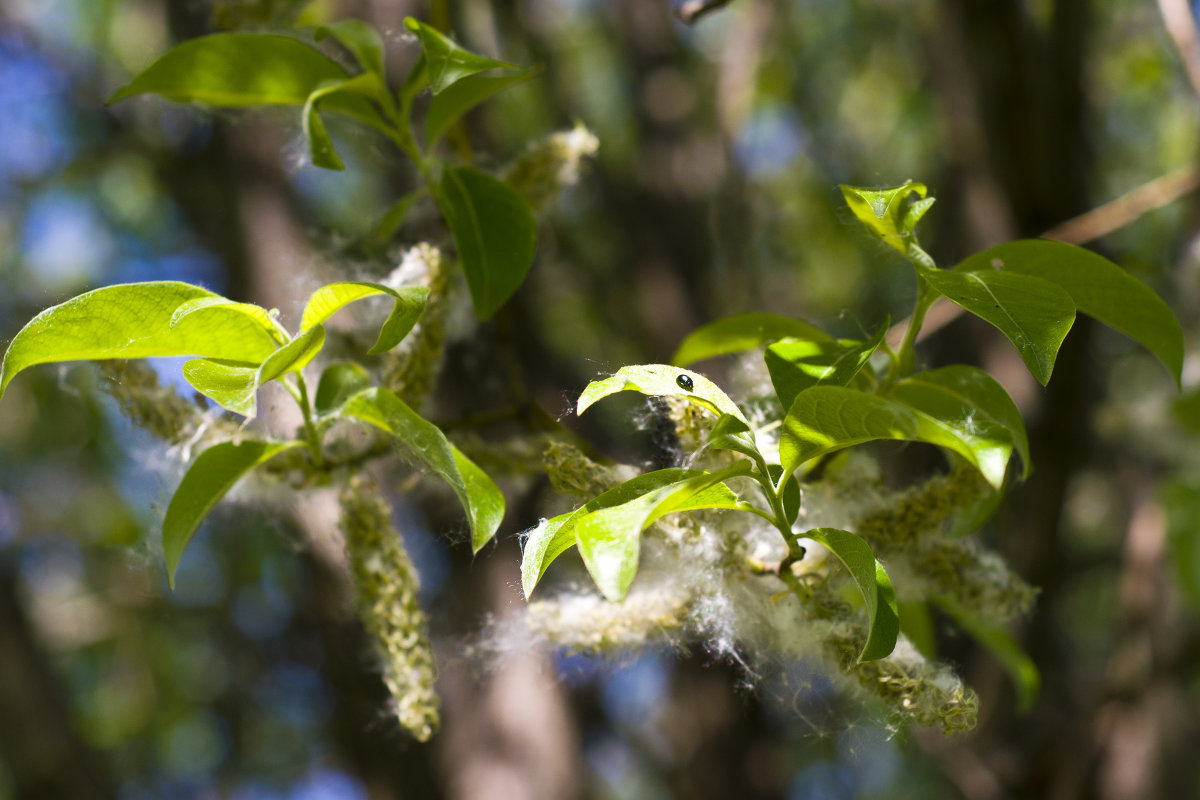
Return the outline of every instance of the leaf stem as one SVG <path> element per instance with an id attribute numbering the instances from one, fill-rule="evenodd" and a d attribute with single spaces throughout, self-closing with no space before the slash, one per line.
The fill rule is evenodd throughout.
<path id="1" fill-rule="evenodd" d="M 926 314 L 939 295 L 922 276 L 918 274 L 918 298 L 903 339 L 890 369 L 881 389 L 884 393 L 898 379 L 909 375 L 913 368 L 915 343 Z"/>

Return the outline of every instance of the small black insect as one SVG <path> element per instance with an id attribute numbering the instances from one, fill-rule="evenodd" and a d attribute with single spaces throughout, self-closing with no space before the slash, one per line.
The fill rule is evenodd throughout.
<path id="1" fill-rule="evenodd" d="M 693 390 L 694 384 L 692 378 L 685 374 L 681 374 L 676 377 L 676 382 L 679 387 L 689 392 Z"/>

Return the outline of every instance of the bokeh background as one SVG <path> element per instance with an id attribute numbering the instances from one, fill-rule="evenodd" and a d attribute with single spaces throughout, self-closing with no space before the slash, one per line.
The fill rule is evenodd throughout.
<path id="1" fill-rule="evenodd" d="M 915 291 L 910 268 L 864 237 L 838 198 L 837 184 L 890 185 L 917 178 L 937 196 L 922 242 L 943 265 L 1002 240 L 1041 234 L 1139 186 L 1111 223 L 1073 233 L 1159 290 L 1175 309 L 1195 350 L 1200 294 L 1195 188 L 1200 100 L 1187 75 L 1198 31 L 1186 0 L 738 0 L 688 26 L 666 0 L 331 0 L 8 0 L 0 6 L 0 342 L 40 310 L 88 288 L 126 280 L 181 279 L 292 314 L 318 276 L 385 274 L 416 226 L 388 247 L 370 241 L 373 223 L 415 180 L 404 160 L 368 131 L 332 126 L 348 170 L 328 173 L 307 164 L 296 110 L 232 114 L 144 99 L 108 109 L 105 98 L 174 42 L 217 29 L 289 29 L 295 21 L 362 17 L 385 33 L 391 74 L 399 79 L 418 51 L 400 23 L 408 13 L 430 19 L 476 51 L 543 68 L 541 76 L 473 112 L 455 142 L 462 155 L 487 168 L 505 165 L 532 140 L 582 122 L 601 140 L 597 159 L 545 216 L 532 275 L 500 319 L 470 330 L 453 345 L 429 416 L 453 429 L 481 416 L 518 425 L 540 414 L 563 418 L 585 382 L 624 363 L 664 362 L 690 329 L 725 314 L 762 310 L 802 317 L 850 337 L 904 315 Z M 428 745 L 409 742 L 386 713 L 386 695 L 349 602 L 344 570 L 328 548 L 299 546 L 322 521 L 280 496 L 229 503 L 201 531 L 169 592 L 154 531 L 181 468 L 173 454 L 121 417 L 92 366 L 44 367 L 22 375 L 0 404 L 0 798 L 320 798 L 1144 798 L 1200 796 L 1200 442 L 1194 409 L 1146 352 L 1080 319 L 1045 390 L 1030 381 L 1006 342 L 984 325 L 957 318 L 923 344 L 927 364 L 964 361 L 988 367 L 1019 401 L 1030 427 L 1036 471 L 982 535 L 1042 592 L 1035 612 L 1015 631 L 1041 670 L 1043 692 L 1031 713 L 1016 714 L 1013 690 L 999 664 L 949 625 L 939 630 L 943 652 L 982 696 L 981 728 L 965 738 L 903 728 L 818 680 L 759 675 L 695 646 L 595 658 L 528 649 L 491 657 L 478 642 L 519 607 L 517 533 L 538 521 L 542 490 L 512 493 L 500 542 L 470 560 L 455 509 L 439 493 L 395 492 L 397 521 L 422 574 L 422 602 L 431 614 L 446 707 L 444 731 Z M 643 405 L 616 402 L 589 421 L 563 420 L 609 457 L 643 463 L 661 459 L 656 431 L 633 423 Z M 1200 360 L 1189 355 L 1184 392 L 1200 383 Z M 178 364 L 163 363 L 163 380 L 178 384 Z"/>

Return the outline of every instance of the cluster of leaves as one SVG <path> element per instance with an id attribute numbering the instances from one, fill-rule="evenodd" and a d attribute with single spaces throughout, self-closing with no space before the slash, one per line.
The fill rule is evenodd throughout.
<path id="1" fill-rule="evenodd" d="M 79 296 L 39 314 L 12 339 L 0 368 L 0 397 L 16 373 L 36 364 L 74 360 L 132 359 L 159 356 L 195 356 L 184 364 L 183 375 L 196 390 L 223 408 L 248 419 L 256 417 L 258 389 L 276 381 L 294 397 L 303 415 L 303 427 L 294 441 L 240 439 L 211 445 L 192 462 L 170 503 L 163 524 L 163 545 L 170 579 L 200 522 L 243 475 L 286 451 L 302 448 L 312 469 L 332 470 L 323 453 L 324 438 L 335 422 L 348 418 L 366 422 L 392 435 L 453 488 L 466 511 L 476 552 L 494 535 L 504 514 L 504 498 L 492 480 L 432 425 L 387 388 L 374 387 L 365 368 L 356 362 L 338 362 L 323 370 L 311 397 L 303 373 L 325 344 L 325 321 L 349 303 L 372 296 L 390 296 L 394 306 L 367 355 L 377 355 L 395 348 L 416 325 L 429 299 L 429 288 L 418 286 L 395 288 L 372 282 L 341 282 L 325 285 L 310 295 L 295 335 L 279 322 L 277 313 L 253 304 L 237 302 L 184 282 L 158 281 L 105 287 Z M 413 161 L 426 185 L 400 199 L 384 216 L 378 234 L 391 237 L 416 199 L 431 193 L 451 230 L 477 315 L 483 320 L 493 315 L 518 288 L 533 261 L 537 227 L 530 206 L 506 183 L 475 169 L 448 166 L 432 154 L 437 144 L 463 114 L 495 93 L 529 79 L 536 73 L 469 52 L 427 24 L 408 17 L 404 25 L 419 38 L 422 53 L 397 91 L 387 87 L 383 41 L 369 25 L 351 19 L 316 29 L 316 42 L 331 38 L 356 59 L 360 71 L 353 75 L 316 47 L 291 36 L 242 32 L 220 33 L 189 40 L 168 51 L 112 96 L 110 103 L 149 93 L 173 100 L 231 108 L 276 105 L 298 105 L 313 164 L 330 169 L 343 169 L 320 112 L 343 114 L 383 134 Z M 414 103 L 429 88 L 422 136 L 414 131 Z"/>
<path id="2" fill-rule="evenodd" d="M 928 307 L 941 295 L 997 327 L 1015 346 L 1034 377 L 1043 384 L 1049 380 L 1057 353 L 1079 310 L 1136 339 L 1160 359 L 1178 383 L 1183 361 L 1182 331 L 1171 311 L 1152 290 L 1103 257 L 1073 246 L 1045 240 L 1017 241 L 982 252 L 945 271 L 918 245 L 915 227 L 934 202 L 923 185 L 912 183 L 881 190 L 841 187 L 849 207 L 869 231 L 913 264 L 920 289 L 903 342 L 895 350 L 885 342 L 886 322 L 867 340 L 836 339 L 809 323 L 771 314 L 745 314 L 716 321 L 687 336 L 669 365 L 632 365 L 586 387 L 576 407 L 579 414 L 604 397 L 622 391 L 681 398 L 711 413 L 713 421 L 705 447 L 734 454 L 731 465 L 713 471 L 669 469 L 643 474 L 536 528 L 529 537 L 523 555 L 523 583 L 527 597 L 556 557 L 575 546 L 599 590 L 613 602 L 625 598 L 637 572 L 641 533 L 667 514 L 707 509 L 737 510 L 763 517 L 780 533 L 789 553 L 774 573 L 803 598 L 810 593 L 791 568 L 804 556 L 806 543 L 818 542 L 839 559 L 860 591 L 867 616 L 867 633 L 859 661 L 884 658 L 893 651 L 901 625 L 892 582 L 866 540 L 852 531 L 824 528 L 794 531 L 803 496 L 796 479 L 825 455 L 869 441 L 888 439 L 932 443 L 980 473 L 991 493 L 965 514 L 960 534 L 975 531 L 995 508 L 1007 481 L 1018 477 L 1011 461 L 1014 451 L 1021 457 L 1021 479 L 1030 473 L 1029 445 L 1021 414 L 1005 390 L 982 369 L 960 364 L 914 373 L 914 346 Z M 762 430 L 756 431 L 745 413 L 714 383 L 686 366 L 709 357 L 761 348 L 779 406 L 781 425 L 777 460 L 761 446 Z M 943 608 L 1011 661 L 1014 646 L 998 628 L 987 626 L 988 609 Z M 756 488 L 764 503 L 757 504 L 734 491 L 738 481 Z"/>
<path id="3" fill-rule="evenodd" d="M 195 389 L 224 408 L 249 419 L 255 417 L 257 390 L 275 380 L 294 397 L 304 417 L 303 437 L 288 441 L 242 439 L 218 443 L 202 451 L 188 468 L 167 509 L 163 524 L 163 544 L 170 580 L 190 539 L 209 512 L 244 474 L 287 450 L 304 447 L 314 468 L 329 467 L 323 455 L 322 440 L 336 421 L 353 418 L 373 425 L 396 438 L 453 488 L 467 513 L 475 551 L 493 536 L 504 514 L 504 498 L 493 482 L 449 441 L 439 428 L 421 417 L 390 390 L 371 386 L 367 370 L 353 362 L 335 362 L 324 369 L 311 398 L 302 372 L 325 344 L 325 320 L 350 303 L 369 296 L 389 295 L 395 302 L 370 353 L 384 353 L 399 344 L 419 320 L 429 293 L 425 287 L 392 288 L 367 282 L 337 282 L 320 287 L 307 299 L 298 333 L 292 335 L 267 308 L 233 301 L 187 283 L 164 281 L 117 285 L 91 291 L 42 312 L 17 333 L 7 350 L 0 371 L 0 396 L 17 373 L 36 364 L 74 360 L 130 359 L 158 356 L 200 356 L 184 363 L 183 375 Z"/>
<path id="4" fill-rule="evenodd" d="M 315 46 L 285 35 L 237 32 L 219 33 L 189 40 L 168 51 L 109 99 L 111 103 L 142 94 L 156 94 L 178 102 L 194 102 L 228 108 L 281 105 L 301 106 L 301 122 L 314 166 L 341 171 L 343 166 L 320 112 L 346 116 L 381 133 L 414 162 L 425 184 L 395 202 L 383 217 L 379 229 L 380 239 L 394 234 L 417 199 L 431 193 L 452 233 L 477 314 L 484 321 L 494 315 L 523 282 L 535 254 L 537 229 L 532 209 L 511 186 L 486 173 L 467 167 L 449 167 L 433 154 L 438 143 L 465 113 L 494 94 L 533 78 L 537 70 L 520 70 L 510 64 L 469 52 L 426 23 L 408 17 L 403 24 L 419 38 L 422 53 L 397 91 L 388 87 L 383 42 L 375 30 L 359 20 L 344 20 L 315 29 L 317 42 L 332 38 L 355 58 L 361 70 L 353 75 Z M 420 134 L 414 122 L 414 103 L 425 88 L 431 92 Z"/>

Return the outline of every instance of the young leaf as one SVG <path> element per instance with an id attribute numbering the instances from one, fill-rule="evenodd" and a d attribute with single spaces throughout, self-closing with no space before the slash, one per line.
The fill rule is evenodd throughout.
<path id="1" fill-rule="evenodd" d="M 1007 629 L 974 611 L 963 606 L 951 598 L 942 596 L 935 599 L 935 604 L 956 621 L 961 627 L 994 655 L 1013 681 L 1017 694 L 1019 713 L 1025 713 L 1033 707 L 1040 689 L 1040 676 L 1036 665 Z"/>
<path id="2" fill-rule="evenodd" d="M 1170 308 L 1145 284 L 1112 262 L 1086 249 L 1063 243 L 1044 240 L 1021 240 L 998 246 L 969 257 L 954 268 L 955 272 L 984 273 L 994 270 L 1040 278 L 1059 286 L 1068 293 L 1079 310 L 1124 333 L 1150 350 L 1164 365 L 1179 385 L 1183 361 L 1183 337 L 1181 328 Z"/>
<path id="3" fill-rule="evenodd" d="M 395 299 L 393 310 L 383 325 L 377 340 L 367 353 L 373 355 L 383 353 L 398 345 L 413 328 L 423 311 L 429 295 L 428 287 L 406 287 L 396 290 L 381 284 L 366 282 L 338 282 L 321 287 L 310 296 L 302 315 L 301 327 L 302 331 L 326 320 L 342 308 L 356 300 L 385 293 Z"/>
<path id="4" fill-rule="evenodd" d="M 794 475 L 789 475 L 781 499 L 786 521 L 789 526 L 795 523 L 801 507 L 801 492 L 799 484 Z M 783 468 L 779 465 L 772 464 L 768 466 L 769 476 L 773 483 L 778 484 L 783 473 Z"/>
<path id="5" fill-rule="evenodd" d="M 537 74 L 536 68 L 512 75 L 474 75 L 463 78 L 432 98 L 426 114 L 425 129 L 427 148 L 432 148 L 446 131 L 465 113 L 488 98 L 508 88 L 526 82 Z"/>
<path id="6" fill-rule="evenodd" d="M 489 477 L 448 441 L 440 429 L 417 414 L 393 393 L 383 388 L 371 388 L 352 396 L 340 408 L 340 414 L 365 421 L 390 433 L 427 464 L 454 490 L 467 514 L 472 534 L 472 548 L 476 553 L 490 540 L 499 526 L 505 511 L 504 497 Z"/>
<path id="7" fill-rule="evenodd" d="M 218 297 L 199 287 L 172 281 L 115 285 L 91 291 L 41 312 L 17 333 L 10 344 L 0 370 L 0 397 L 15 374 L 35 364 L 75 360 L 128 359 L 158 356 L 180 356 L 195 355 L 257 364 L 276 350 L 275 340 L 259 323 L 242 314 L 218 314 L 215 318 L 199 313 L 188 315 L 172 326 L 173 315 L 180 306 L 198 298 Z"/>
<path id="8" fill-rule="evenodd" d="M 173 328 L 190 315 L 203 312 L 203 316 L 230 314 L 241 314 L 259 326 L 278 344 L 283 344 L 290 337 L 273 316 L 263 307 L 253 304 L 236 302 L 217 295 L 207 295 L 185 302 L 176 308 L 170 320 L 170 326 Z"/>
<path id="9" fill-rule="evenodd" d="M 258 377 L 259 365 L 210 359 L 192 359 L 185 363 L 182 371 L 185 378 L 192 387 L 224 408 L 234 413 L 250 418 L 256 417 L 256 393 L 259 386 Z"/>
<path id="10" fill-rule="evenodd" d="M 314 358 L 323 346 L 325 339 L 325 328 L 321 325 L 317 325 L 297 335 L 298 336 L 274 353 L 263 362 L 259 370 L 257 381 L 260 386 L 289 372 L 298 372 Z"/>
<path id="11" fill-rule="evenodd" d="M 799 392 L 816 385 L 847 386 L 867 363 L 883 341 L 889 327 L 886 322 L 869 342 L 850 340 L 801 341 L 790 339 L 773 343 L 764 350 L 764 357 L 772 383 L 783 408 L 789 408 Z"/>
<path id="12" fill-rule="evenodd" d="M 280 443 L 252 441 L 225 442 L 214 445 L 202 452 L 190 466 L 170 502 L 163 523 L 163 545 L 170 586 L 174 588 L 174 577 L 178 564 L 185 549 L 199 525 L 217 503 L 245 473 L 285 450 L 302 445 L 296 441 Z"/>
<path id="13" fill-rule="evenodd" d="M 843 185 L 839 187 L 850 209 L 863 224 L 884 242 L 909 258 L 925 265 L 932 266 L 928 256 L 918 246 L 914 228 L 933 203 L 934 198 L 926 198 L 926 185 L 909 181 L 900 186 L 877 190 Z M 914 201 L 911 195 L 917 195 L 918 199 Z"/>
<path id="14" fill-rule="evenodd" d="M 577 512 L 569 512 L 540 522 L 538 526 L 530 531 L 523 545 L 521 569 L 523 594 L 527 600 L 550 564 L 560 555 L 576 545 L 572 527 L 563 525 Z"/>
<path id="15" fill-rule="evenodd" d="M 922 269 L 921 274 L 933 288 L 963 308 L 996 326 L 1015 346 L 1032 374 L 1043 386 L 1049 381 L 1059 347 L 1074 322 L 1075 306 L 1069 293 L 1053 283 L 1034 276 L 993 270 L 982 272 L 962 272 Z"/>
<path id="16" fill-rule="evenodd" d="M 597 509 L 575 516 L 569 521 L 586 568 L 603 595 L 611 601 L 618 602 L 625 597 L 637 572 L 641 532 L 652 523 L 669 514 L 683 511 L 706 509 L 742 509 L 746 508 L 722 482 L 736 474 L 748 474 L 750 468 L 747 462 L 714 473 L 704 473 L 650 491 L 625 503 Z"/>
<path id="17" fill-rule="evenodd" d="M 757 461 L 762 457 L 757 447 L 757 443 L 753 432 L 744 420 L 727 413 L 722 413 L 710 432 L 706 444 L 715 449 L 723 449 L 741 453 Z"/>
<path id="18" fill-rule="evenodd" d="M 723 318 L 698 328 L 686 337 L 672 357 L 671 363 L 680 366 L 686 366 L 701 360 L 721 355 L 755 349 L 785 338 L 804 339 L 814 341 L 832 341 L 832 337 L 820 329 L 806 322 L 770 313 L 748 313 Z"/>
<path id="19" fill-rule="evenodd" d="M 522 283 L 532 263 L 536 247 L 537 229 L 533 212 L 523 198 L 507 184 L 487 174 L 466 168 L 445 169 L 437 191 L 437 201 L 452 232 L 477 315 L 482 320 L 487 320 L 507 301 Z"/>
<path id="20" fill-rule="evenodd" d="M 919 441 L 938 445 L 959 453 L 978 469 L 993 486 L 1000 487 L 1004 478 L 1004 466 L 995 459 L 995 441 L 985 438 L 963 438 L 948 424 L 906 405 L 852 389 L 829 386 L 817 386 L 799 393 L 784 420 L 779 449 L 783 468 L 789 474 L 804 462 L 824 454 L 869 441 L 884 439 Z"/>
<path id="21" fill-rule="evenodd" d="M 183 373 L 190 385 L 225 409 L 253 419 L 256 415 L 256 392 L 260 387 L 286 373 L 301 370 L 320 350 L 326 337 L 323 326 L 317 326 L 296 337 L 259 364 L 209 359 L 193 359 L 184 365 Z"/>
<path id="22" fill-rule="evenodd" d="M 889 392 L 891 397 L 946 424 L 965 441 L 978 440 L 977 452 L 986 452 L 989 439 L 996 443 L 994 458 L 1006 463 L 1014 446 L 1023 462 L 1023 477 L 1028 477 L 1031 466 L 1027 434 L 1019 410 L 1000 384 L 983 370 L 968 365 L 953 365 L 948 367 L 919 373 L 896 383 Z"/>
<path id="23" fill-rule="evenodd" d="M 847 531 L 830 528 L 820 528 L 806 531 L 802 535 L 827 547 L 846 567 L 862 595 L 868 616 L 868 638 L 858 659 L 861 662 L 885 658 L 893 652 L 899 631 L 899 615 L 891 581 L 884 568 L 875 558 L 870 546 L 859 536 Z"/>
<path id="24" fill-rule="evenodd" d="M 734 402 L 710 380 L 696 372 L 667 365 L 651 364 L 626 366 L 608 378 L 590 383 L 584 390 L 577 403 L 577 414 L 581 414 L 598 400 L 621 391 L 635 391 L 650 396 L 676 396 L 683 397 L 717 414 L 728 414 L 747 424 L 745 416 Z"/>
<path id="25" fill-rule="evenodd" d="M 302 112 L 302 125 L 305 136 L 309 144 L 310 156 L 315 166 L 332 170 L 343 170 L 344 166 L 334 147 L 332 140 L 317 111 L 318 102 L 340 95 L 349 96 L 359 95 L 368 99 L 384 99 L 386 94 L 379 76 L 372 72 L 367 72 L 348 79 L 322 82 L 306 99 Z"/>
<path id="26" fill-rule="evenodd" d="M 315 32 L 315 41 L 320 42 L 332 35 L 347 51 L 353 54 L 363 69 L 379 76 L 385 76 L 383 43 L 378 34 L 370 25 L 359 20 L 346 19 L 318 27 Z"/>
<path id="27" fill-rule="evenodd" d="M 370 386 L 370 377 L 367 371 L 357 363 L 345 361 L 332 364 L 325 368 L 320 378 L 314 400 L 314 406 L 318 414 L 325 414 L 335 409 L 351 396 Z"/>
<path id="28" fill-rule="evenodd" d="M 458 81 L 470 75 L 494 69 L 517 69 L 513 65 L 475 54 L 459 46 L 434 28 L 409 16 L 404 21 L 405 26 L 419 37 L 422 45 L 429 85 L 434 95 L 438 95 Z"/>

